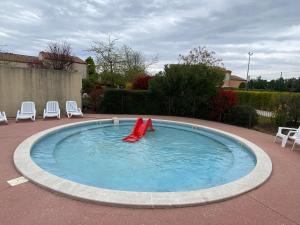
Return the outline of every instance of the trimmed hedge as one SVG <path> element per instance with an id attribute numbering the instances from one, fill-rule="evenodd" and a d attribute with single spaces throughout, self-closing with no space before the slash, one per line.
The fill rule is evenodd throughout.
<path id="1" fill-rule="evenodd" d="M 101 103 L 100 108 L 100 113 L 125 114 L 137 114 L 160 115 L 168 115 L 181 116 L 203 118 L 208 118 L 211 108 L 210 110 L 209 104 L 205 105 L 200 97 L 168 97 L 153 93 L 152 91 L 134 90 L 108 89 L 104 93 L 104 97 Z"/>
<path id="2" fill-rule="evenodd" d="M 137 91 L 131 90 L 111 89 L 107 89 L 104 93 L 104 97 L 101 103 L 100 112 L 104 113 L 121 114 L 166 114 L 164 103 L 163 99 L 160 99 L 156 96 L 148 91 L 139 90 Z"/>
<path id="3" fill-rule="evenodd" d="M 258 123 L 258 115 L 256 111 L 253 107 L 245 105 L 237 105 L 239 106 L 235 106 L 226 114 L 225 115 L 225 122 L 231 124 L 250 128 L 254 126 Z"/>
<path id="4" fill-rule="evenodd" d="M 233 91 L 237 93 L 238 99 L 238 103 L 241 105 L 249 105 L 257 109 L 270 111 L 274 111 L 276 108 L 281 97 L 290 98 L 297 98 L 300 102 L 300 93 L 279 92 L 255 91 L 241 91 L 235 90 Z"/>

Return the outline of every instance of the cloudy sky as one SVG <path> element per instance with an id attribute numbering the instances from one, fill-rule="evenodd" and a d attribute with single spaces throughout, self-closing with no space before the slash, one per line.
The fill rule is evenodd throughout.
<path id="1" fill-rule="evenodd" d="M 193 47 L 204 46 L 216 52 L 218 56 L 222 58 L 226 68 L 232 70 L 234 74 L 245 77 L 247 68 L 248 51 L 254 52 L 251 60 L 250 73 L 252 78 L 261 75 L 266 79 L 278 78 L 282 71 L 284 77 L 296 76 L 300 75 L 300 1 L 294 0 L 169 0 L 71 0 L 0 0 L 0 48 L 6 51 L 22 54 L 37 55 L 40 50 L 44 50 L 50 41 L 68 41 L 72 46 L 74 53 L 83 58 L 87 57 L 90 53 L 86 51 L 94 41 L 106 41 L 108 34 L 119 39 L 120 44 L 126 44 L 135 49 L 143 52 L 149 60 L 152 56 L 158 55 L 160 61 L 151 67 L 151 71 L 159 71 L 165 64 L 178 62 L 178 55 L 186 53 Z"/>

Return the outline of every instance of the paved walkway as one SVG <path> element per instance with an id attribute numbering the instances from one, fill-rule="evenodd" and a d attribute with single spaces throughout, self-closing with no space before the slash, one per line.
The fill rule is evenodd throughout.
<path id="1" fill-rule="evenodd" d="M 69 225 L 109 224 L 132 225 L 164 225 L 168 224 L 185 225 L 203 224 L 208 225 L 216 224 L 221 225 L 257 224 L 262 225 L 281 225 L 300 224 L 300 151 L 291 151 L 287 148 L 282 149 L 278 143 L 274 145 L 272 136 L 251 130 L 213 122 L 194 119 L 173 117 L 156 117 L 161 118 L 195 123 L 231 132 L 247 139 L 255 143 L 267 152 L 273 161 L 273 172 L 270 179 L 261 187 L 241 196 L 223 202 L 195 207 L 168 209 L 138 209 L 120 208 L 97 205 L 70 199 L 45 190 L 29 182 L 13 187 L 9 186 L 5 181 L 21 176 L 14 167 L 13 160 L 13 152 L 20 142 L 31 135 L 39 131 L 62 124 L 98 118 L 111 118 L 111 115 L 94 115 L 90 114 L 83 119 L 73 119 L 49 120 L 43 121 L 39 119 L 35 122 L 22 122 L 16 123 L 11 119 L 8 125 L 0 125 L 0 225 L 43 225 L 54 224 Z"/>

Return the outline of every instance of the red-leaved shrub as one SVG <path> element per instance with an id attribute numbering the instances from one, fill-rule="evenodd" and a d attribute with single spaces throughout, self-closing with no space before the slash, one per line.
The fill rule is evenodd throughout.
<path id="1" fill-rule="evenodd" d="M 95 87 L 90 91 L 89 95 L 91 99 L 93 106 L 93 110 L 96 111 L 97 111 L 97 107 L 99 106 L 101 100 L 101 96 L 103 93 L 103 89 L 101 85 L 95 85 Z"/>
<path id="2" fill-rule="evenodd" d="M 149 81 L 153 78 L 151 76 L 147 75 L 140 75 L 142 76 L 138 76 L 133 82 L 133 89 L 140 90 L 148 90 L 149 85 Z"/>
<path id="3" fill-rule="evenodd" d="M 238 102 L 236 93 L 233 91 L 227 90 L 223 90 L 222 88 L 219 93 L 213 100 L 213 110 L 211 114 L 212 119 L 218 120 L 219 121 L 223 121 L 224 117 L 224 114 L 229 111 L 232 107 L 236 106 Z"/>

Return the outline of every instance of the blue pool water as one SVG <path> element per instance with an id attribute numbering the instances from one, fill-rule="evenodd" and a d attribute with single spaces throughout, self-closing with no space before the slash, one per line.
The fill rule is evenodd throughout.
<path id="1" fill-rule="evenodd" d="M 96 122 L 60 130 L 41 139 L 32 147 L 31 156 L 35 163 L 45 170 L 60 177 L 80 183 L 97 187 L 118 190 L 144 192 L 156 192 L 187 191 L 212 187 L 232 181 L 242 177 L 249 173 L 255 167 L 256 161 L 254 155 L 246 147 L 227 136 L 200 128 L 196 129 L 187 125 L 182 125 L 166 122 L 154 122 L 155 132 L 149 132 L 139 142 L 133 143 L 122 142 L 122 138 L 126 136 L 131 132 L 134 121 L 123 121 L 115 127 L 110 121 L 100 123 Z"/>

